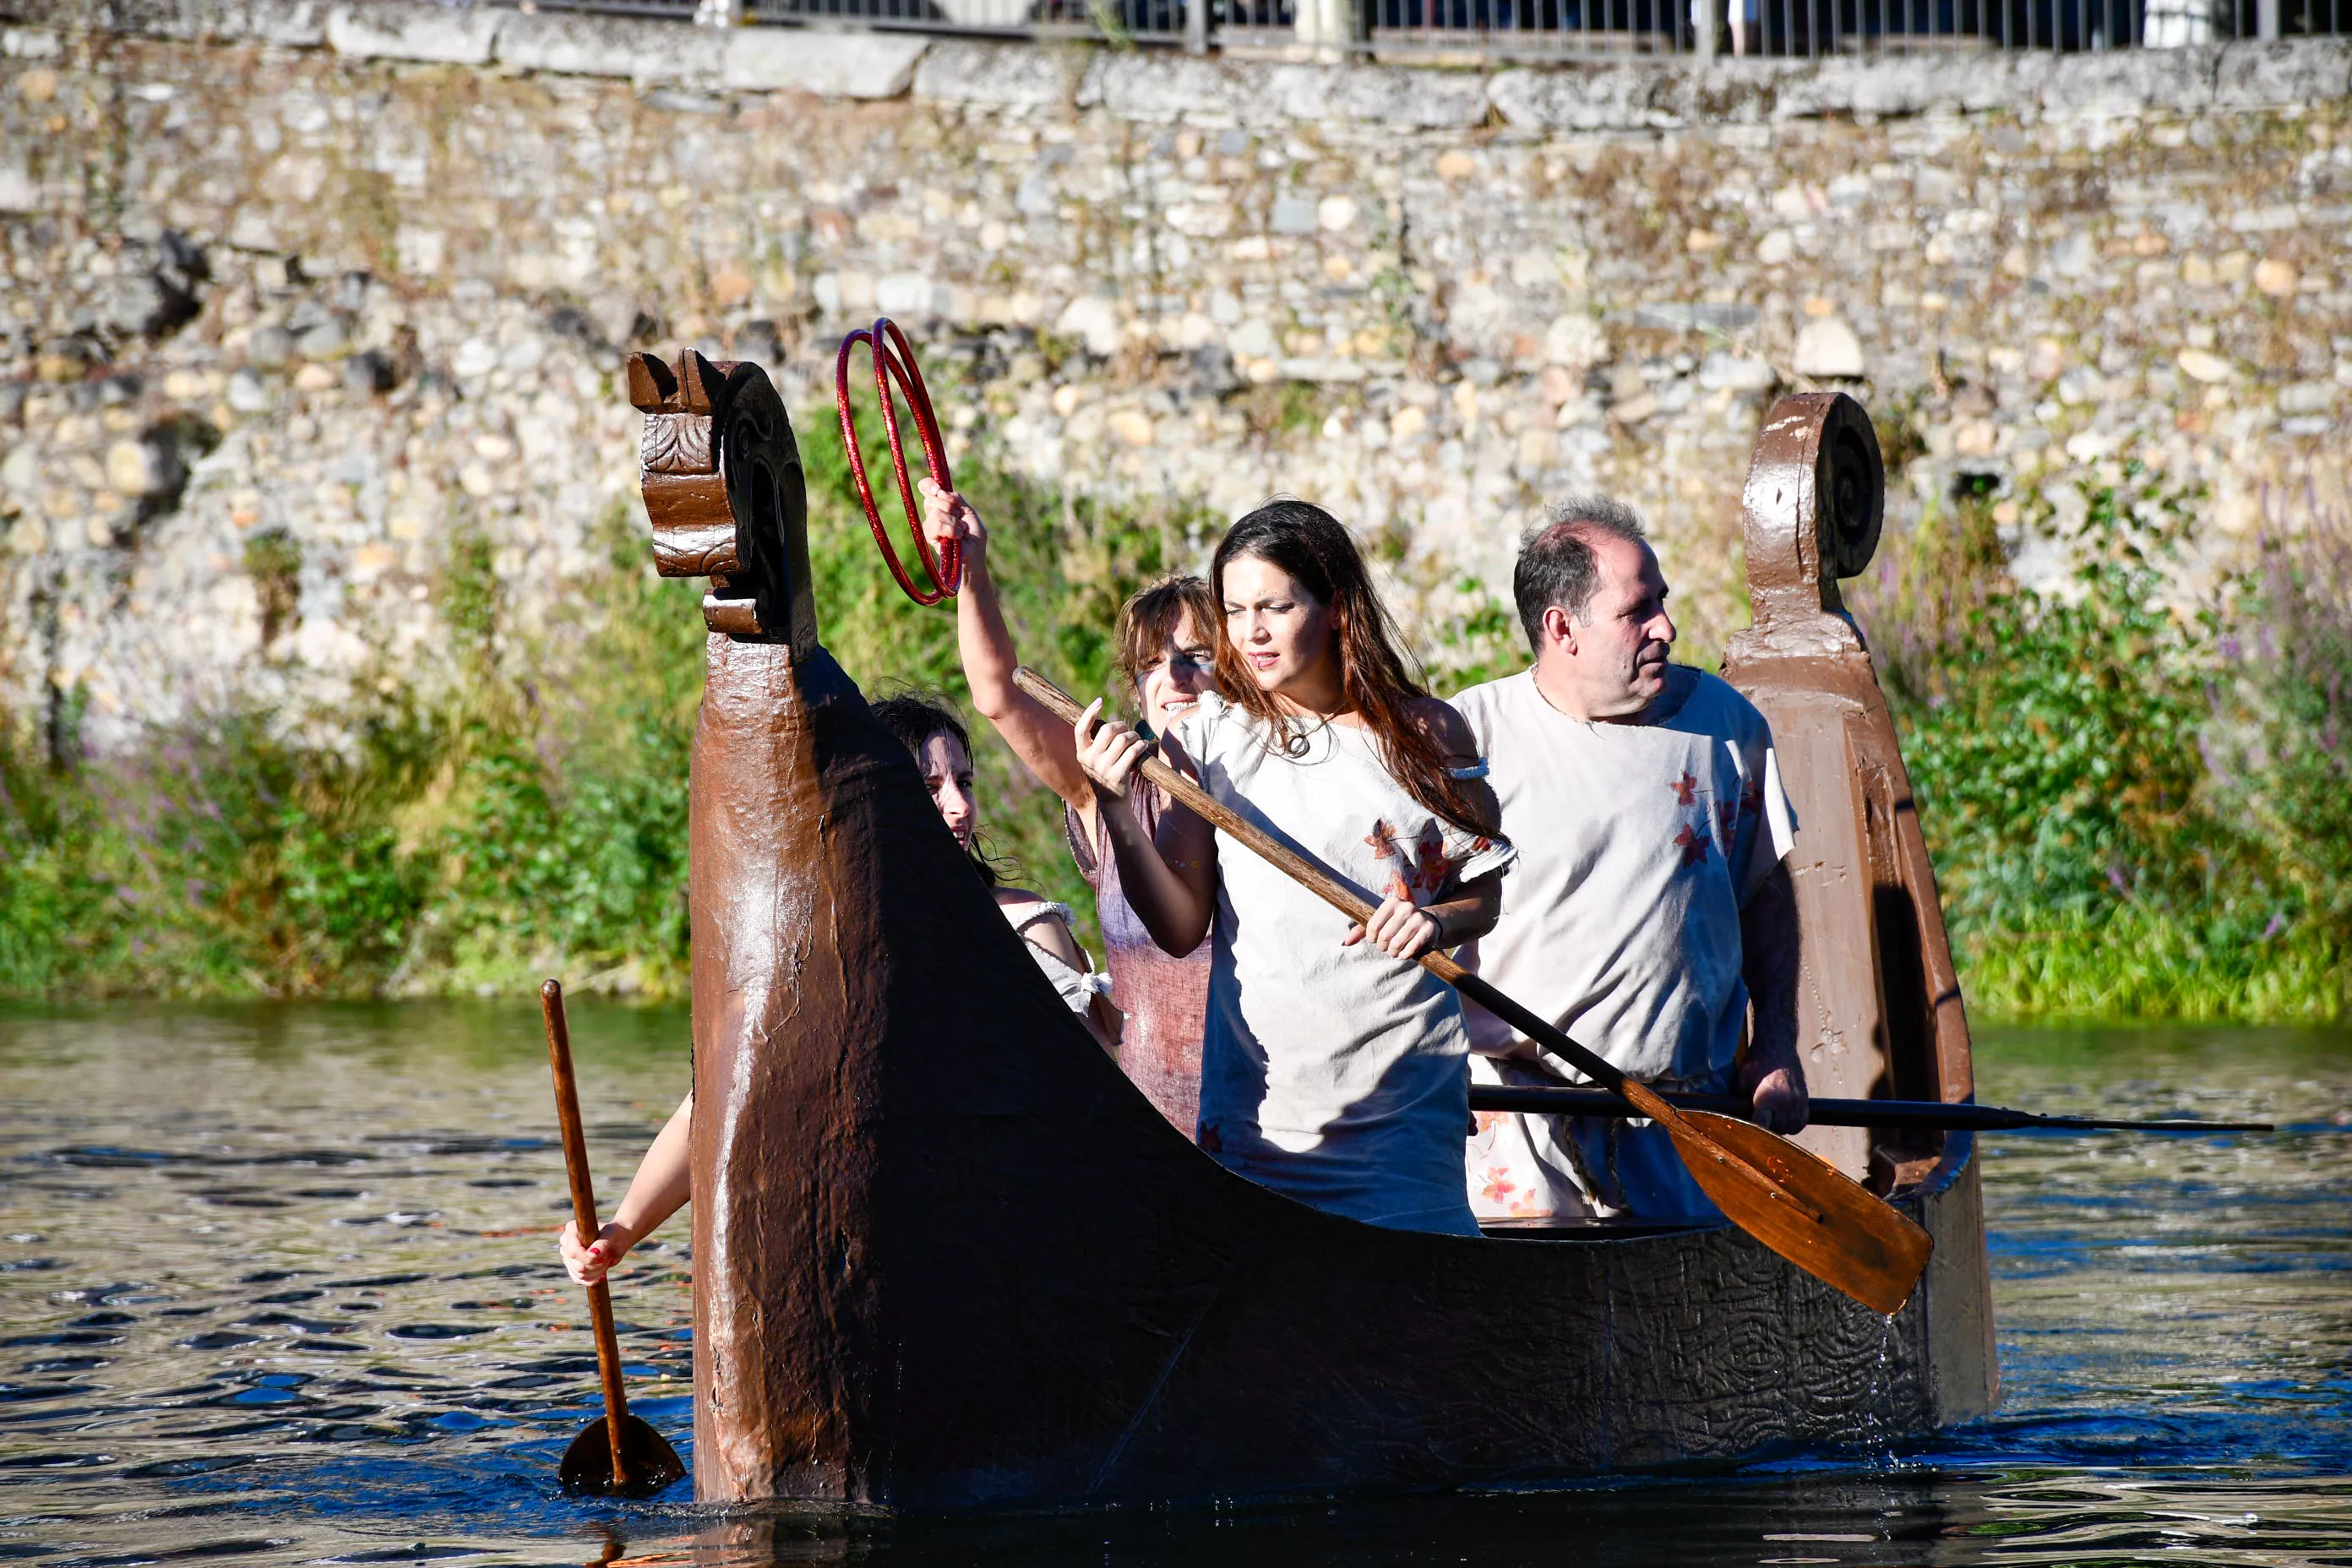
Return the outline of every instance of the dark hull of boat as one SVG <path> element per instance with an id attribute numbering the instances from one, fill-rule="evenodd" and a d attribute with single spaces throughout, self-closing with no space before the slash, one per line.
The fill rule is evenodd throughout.
<path id="1" fill-rule="evenodd" d="M 709 660 L 691 784 L 697 1496 L 707 1501 L 919 1512 L 1440 1487 L 1727 1458 L 1782 1444 L 1892 1437 L 1975 1416 L 1991 1405 L 1994 1373 L 1978 1179 L 1968 1142 L 1835 1135 L 1828 1152 L 1854 1173 L 1903 1183 L 1937 1249 L 1923 1288 L 1891 1322 L 1860 1308 L 1728 1228 L 1455 1238 L 1386 1231 L 1309 1210 L 1227 1173 L 1169 1126 L 1067 1013 L 940 820 L 910 761 L 817 641 L 797 445 L 764 372 L 686 353 L 675 368 L 635 355 L 629 395 L 645 415 L 642 485 L 661 573 L 710 578 Z M 1847 398 L 1809 394 L 1779 404 L 1763 429 L 1747 493 L 1757 627 L 1736 648 L 1741 678 L 1769 703 L 1811 835 L 1794 876 L 1805 930 L 1807 1074 L 1839 1093 L 1963 1099 L 1971 1091 L 1966 1025 L 1893 731 L 1824 563 L 1859 572 L 1877 534 L 1881 470 L 1867 416 Z"/>
<path id="2" fill-rule="evenodd" d="M 1963 1137 L 1906 1203 L 1936 1237 L 1937 1258 L 1919 1293 L 1890 1324 L 1725 1227 L 1643 1235 L 1508 1232 L 1480 1240 L 1389 1231 L 1312 1211 L 1228 1173 L 1172 1131 L 1071 1019 L 965 866 L 908 762 L 828 658 L 715 638 L 696 767 L 697 1495 L 708 1502 L 781 1501 L 908 1513 L 1438 1487 L 1729 1458 L 1779 1446 L 1917 1433 L 1986 1411 L 1994 1383 L 1978 1176 Z"/>

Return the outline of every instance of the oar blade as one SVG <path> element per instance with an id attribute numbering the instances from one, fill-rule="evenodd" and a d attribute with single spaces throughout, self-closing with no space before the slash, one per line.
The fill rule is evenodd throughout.
<path id="1" fill-rule="evenodd" d="M 579 1434 L 566 1450 L 559 1465 L 559 1480 L 566 1491 L 575 1495 L 614 1496 L 635 1499 L 650 1498 L 687 1476 L 686 1467 L 667 1439 L 642 1419 L 631 1415 L 622 1417 L 622 1455 L 626 1476 L 617 1484 L 613 1473 L 612 1447 L 606 1434 L 606 1417 L 600 1415 Z"/>
<path id="2" fill-rule="evenodd" d="M 1697 1184 L 1734 1224 L 1792 1264 L 1874 1310 L 1892 1316 L 1907 1301 L 1927 1265 L 1933 1244 L 1927 1231 L 1807 1150 L 1748 1122 L 1708 1112 L 1685 1110 L 1669 1131 Z M 1726 1154 L 1769 1176 L 1786 1198 L 1725 1164 Z"/>

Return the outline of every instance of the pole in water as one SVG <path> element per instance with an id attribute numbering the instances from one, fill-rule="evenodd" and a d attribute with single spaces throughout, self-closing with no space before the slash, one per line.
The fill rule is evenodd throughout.
<path id="1" fill-rule="evenodd" d="M 643 1498 L 652 1496 L 686 1476 L 686 1468 L 666 1437 L 627 1410 L 619 1349 L 607 1284 L 601 1280 L 587 1289 L 605 1411 L 575 1437 L 559 1462 L 559 1478 L 565 1489 L 573 1493 Z M 576 1230 L 583 1244 L 593 1241 L 600 1230 L 579 1105 L 561 984 L 551 978 L 541 987 L 543 1016 Z"/>

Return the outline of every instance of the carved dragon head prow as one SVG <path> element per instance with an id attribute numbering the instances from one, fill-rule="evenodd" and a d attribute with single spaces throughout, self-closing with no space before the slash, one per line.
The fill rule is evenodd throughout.
<path id="1" fill-rule="evenodd" d="M 764 370 L 750 362 L 712 362 L 689 348 L 673 368 L 649 353 L 633 354 L 627 367 L 630 400 L 646 416 L 641 441 L 641 479 L 657 568 L 662 576 L 710 578 L 703 607 L 708 628 L 742 641 L 787 642 L 797 663 L 817 651 L 818 633 L 806 542 L 806 494 L 803 467 L 789 416 Z"/>

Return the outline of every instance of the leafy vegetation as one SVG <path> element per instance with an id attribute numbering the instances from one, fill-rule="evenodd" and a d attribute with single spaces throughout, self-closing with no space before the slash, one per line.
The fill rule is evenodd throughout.
<path id="1" fill-rule="evenodd" d="M 490 540 L 470 528 L 452 536 L 435 601 L 452 644 L 441 696 L 380 699 L 327 737 L 289 732 L 269 713 L 238 713 L 160 736 L 144 757 L 85 759 L 70 721 L 45 743 L 19 733 L 0 742 L 0 994 L 322 995 L 522 990 L 551 972 L 590 985 L 667 995 L 685 990 L 687 767 L 702 673 L 701 585 L 654 577 L 637 519 L 607 518 L 608 564 L 581 584 L 575 630 L 527 640 L 509 628 Z M 1176 561 L 1194 516 L 1107 509 L 1013 480 L 978 462 L 959 478 L 993 525 L 1009 617 L 1025 656 L 1078 691 L 1111 689 L 1109 631 L 1119 602 Z M 830 420 L 804 422 L 816 595 L 827 647 L 869 690 L 899 683 L 938 689 L 969 707 L 956 657 L 953 615 L 905 601 L 873 550 Z M 1062 845 L 1060 806 L 998 744 L 980 746 L 985 839 L 1022 879 L 1084 911 L 1090 904 Z M 299 553 L 276 533 L 248 548 L 247 564 L 263 599 L 290 624 Z"/>
<path id="2" fill-rule="evenodd" d="M 2218 584 L 2209 604 L 2183 605 L 2171 589 L 2196 501 L 2131 471 L 2118 487 L 2096 490 L 2071 527 L 2046 512 L 2032 522 L 2081 563 L 2066 581 L 2037 592 L 2009 578 L 1984 497 L 1965 496 L 1922 524 L 1875 585 L 1864 624 L 1881 629 L 1878 648 L 1973 1006 L 1994 1016 L 2338 1018 L 2352 1000 L 2352 866 L 2342 720 L 2352 693 L 2352 626 L 2327 584 L 2342 579 L 2308 544 L 2281 542 L 2267 551 L 2263 574 Z"/>
<path id="3" fill-rule="evenodd" d="M 551 972 L 587 985 L 674 996 L 687 984 L 686 770 L 702 674 L 699 584 L 655 578 L 634 515 L 606 519 L 606 565 L 581 581 L 570 626 L 527 638 L 511 626 L 491 541 L 477 531 L 452 536 L 435 599 L 450 639 L 439 691 L 375 698 L 323 734 L 249 711 L 163 734 L 138 758 L 84 759 L 72 692 L 32 731 L 0 736 L 0 994 L 323 995 L 520 991 Z M 1973 1007 L 1984 1016 L 2340 1017 L 2352 983 L 2351 615 L 2339 590 L 2351 563 L 2306 540 L 2278 542 L 2257 572 L 2189 605 L 2167 595 L 2198 500 L 2131 474 L 2064 526 L 2050 514 L 2023 521 L 2084 563 L 2071 579 L 2039 592 L 2011 580 L 1989 495 L 1960 494 L 1888 546 L 1855 606 L 1874 637 L 1934 851 Z M 959 476 L 990 521 L 1009 615 L 1024 654 L 1078 692 L 1114 691 L 1108 629 L 1126 595 L 1201 553 L 1208 518 L 1180 509 L 1118 509 L 1020 480 L 970 457 Z M 964 699 L 950 615 L 906 602 L 874 551 L 828 420 L 805 422 L 817 600 L 826 644 L 869 691 L 901 681 Z M 977 758 L 988 841 L 1030 886 L 1088 910 L 1062 842 L 1060 806 L 994 742 Z M 1431 631 L 1441 690 L 1518 667 L 1516 623 L 1491 588 L 1455 583 L 1461 614 Z M 300 555 L 283 535 L 261 536 L 246 563 L 279 631 L 294 625 Z"/>

